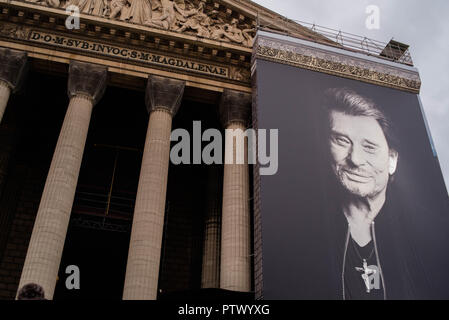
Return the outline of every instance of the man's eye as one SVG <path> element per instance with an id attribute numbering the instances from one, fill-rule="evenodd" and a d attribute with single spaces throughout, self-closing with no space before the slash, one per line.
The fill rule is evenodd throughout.
<path id="1" fill-rule="evenodd" d="M 345 146 L 350 144 L 349 140 L 343 137 L 334 137 L 335 142 L 339 144 L 340 145 Z"/>
<path id="2" fill-rule="evenodd" d="M 364 148 L 366 152 L 371 153 L 375 153 L 377 151 L 377 147 L 370 145 L 365 145 Z"/>

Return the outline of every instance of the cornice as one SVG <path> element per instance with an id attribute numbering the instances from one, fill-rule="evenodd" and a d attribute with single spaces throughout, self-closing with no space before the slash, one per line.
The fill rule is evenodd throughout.
<path id="1" fill-rule="evenodd" d="M 417 69 L 399 64 L 383 60 L 379 58 L 367 56 L 332 47 L 282 36 L 270 36 L 265 33 L 259 33 L 256 39 L 253 49 L 253 65 L 257 58 L 266 60 L 333 75 L 414 93 L 420 93 L 421 81 Z"/>
<path id="2" fill-rule="evenodd" d="M 46 31 L 55 35 L 62 35 L 76 39 L 114 45 L 125 48 L 166 55 L 175 58 L 184 58 L 192 61 L 219 66 L 224 66 L 229 69 L 230 75 L 228 81 L 249 86 L 249 71 L 252 49 L 229 43 L 196 37 L 191 35 L 174 32 L 117 21 L 113 21 L 99 17 L 88 15 L 81 15 L 81 29 L 68 30 L 65 26 L 65 20 L 67 16 L 64 10 L 45 7 L 24 2 L 0 0 L 0 36 L 20 43 L 49 47 L 44 44 L 30 42 L 29 37 L 31 30 Z M 69 50 L 67 47 L 60 50 Z M 128 58 L 127 62 L 133 63 Z"/>

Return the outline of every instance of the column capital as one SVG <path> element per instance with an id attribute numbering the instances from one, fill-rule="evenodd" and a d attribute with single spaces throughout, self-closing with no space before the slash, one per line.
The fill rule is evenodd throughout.
<path id="1" fill-rule="evenodd" d="M 225 89 L 221 97 L 219 108 L 220 119 L 222 123 L 225 128 L 229 126 L 233 122 L 243 123 L 246 127 L 250 118 L 251 110 L 251 95 L 247 93 L 228 89 Z"/>
<path id="2" fill-rule="evenodd" d="M 93 64 L 75 61 L 71 61 L 69 68 L 68 91 L 69 99 L 77 95 L 83 95 L 92 100 L 94 106 L 102 97 L 106 88 L 107 76 L 107 67 Z"/>
<path id="3" fill-rule="evenodd" d="M 13 91 L 17 89 L 22 78 L 25 72 L 27 59 L 27 53 L 22 51 L 13 50 L 8 48 L 0 48 L 0 80 L 7 84 L 9 88 Z"/>
<path id="4" fill-rule="evenodd" d="M 146 103 L 147 109 L 149 113 L 156 110 L 164 110 L 169 112 L 173 117 L 177 112 L 181 103 L 184 91 L 185 85 L 185 81 L 168 78 L 154 75 L 150 75 L 148 79 L 146 91 Z"/>

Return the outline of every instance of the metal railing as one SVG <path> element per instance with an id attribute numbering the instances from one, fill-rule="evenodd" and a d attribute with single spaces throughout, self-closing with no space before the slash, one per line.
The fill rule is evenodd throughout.
<path id="1" fill-rule="evenodd" d="M 116 219 L 130 220 L 132 216 L 135 202 L 135 193 L 114 192 L 111 196 L 106 189 L 89 186 L 78 186 L 75 196 L 74 207 L 73 211 L 76 213 L 88 214 Z"/>
<path id="2" fill-rule="evenodd" d="M 285 22 L 296 23 L 324 37 L 332 42 L 320 40 L 319 38 L 313 40 L 318 43 L 322 43 L 326 45 L 333 45 L 336 47 L 373 56 L 403 64 L 413 66 L 413 62 L 408 45 L 398 42 L 392 39 L 389 43 L 379 41 L 339 30 L 333 29 L 302 21 L 290 19 L 284 17 Z M 258 29 L 261 30 L 273 31 L 279 33 L 279 27 L 268 24 L 265 24 L 258 19 Z M 284 30 L 283 34 L 292 36 L 291 32 Z"/>
<path id="3" fill-rule="evenodd" d="M 111 194 L 104 188 L 100 188 L 92 186 L 86 186 L 82 185 L 77 188 L 72 212 L 73 214 L 73 222 L 76 226 L 97 229 L 126 232 L 129 231 L 130 224 L 132 219 L 135 201 L 135 193 L 125 192 L 114 192 Z"/>

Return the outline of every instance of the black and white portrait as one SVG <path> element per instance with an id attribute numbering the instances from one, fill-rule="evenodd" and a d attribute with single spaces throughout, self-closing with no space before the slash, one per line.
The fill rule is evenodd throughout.
<path id="1" fill-rule="evenodd" d="M 342 278 L 344 290 L 344 298 L 386 298 L 385 281 L 382 270 L 381 258 L 376 237 L 376 219 L 385 207 L 389 182 L 392 180 L 397 167 L 399 154 L 394 145 L 392 134 L 392 125 L 384 114 L 375 103 L 351 90 L 346 88 L 328 89 L 325 93 L 327 100 L 324 106 L 327 110 L 329 123 L 329 134 L 328 141 L 330 157 L 330 165 L 339 193 L 339 200 L 338 209 L 347 222 L 347 229 L 344 250 L 342 273 Z"/>
<path id="2" fill-rule="evenodd" d="M 323 158 L 328 159 L 329 173 L 326 191 L 332 200 L 327 202 L 328 206 L 326 213 L 332 221 L 330 233 L 338 246 L 333 249 L 337 264 L 341 263 L 342 299 L 372 300 L 425 298 L 432 295 L 432 281 L 424 280 L 429 274 L 422 256 L 417 255 L 419 245 L 413 237 L 413 214 L 426 214 L 425 207 L 418 213 L 400 200 L 394 189 L 395 174 L 398 169 L 400 154 L 400 143 L 395 133 L 395 126 L 381 107 L 372 100 L 348 88 L 332 88 L 325 91 L 323 105 L 327 121 L 324 129 L 328 154 Z"/>
<path id="3" fill-rule="evenodd" d="M 272 177 L 261 177 L 261 216 L 262 226 L 264 297 L 274 299 L 394 300 L 413 299 L 449 299 L 449 206 L 448 195 L 422 110 L 419 97 L 415 94 L 264 61 L 258 61 L 258 124 L 260 128 L 279 128 L 279 173 Z"/>

